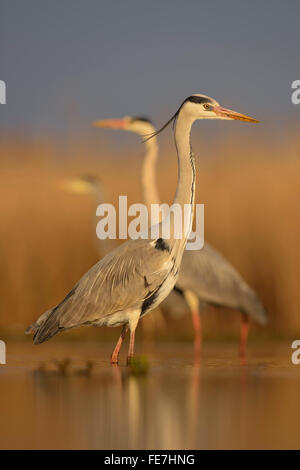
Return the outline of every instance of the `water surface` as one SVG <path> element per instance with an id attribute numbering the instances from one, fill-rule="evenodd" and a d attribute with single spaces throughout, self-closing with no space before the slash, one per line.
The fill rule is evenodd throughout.
<path id="1" fill-rule="evenodd" d="M 195 359 L 191 345 L 172 344 L 154 345 L 145 349 L 150 365 L 149 373 L 139 376 L 130 374 L 123 357 L 119 367 L 111 367 L 108 361 L 111 345 L 50 342 L 38 347 L 27 344 L 7 344 L 7 365 L 0 367 L 0 449 L 167 449 L 300 448 L 300 366 L 292 365 L 290 344 L 250 345 L 247 361 L 239 361 L 236 344 L 205 344 L 201 360 Z M 87 361 L 93 361 L 91 373 L 87 369 Z M 70 357 L 72 362 L 68 365 L 63 362 Z"/>

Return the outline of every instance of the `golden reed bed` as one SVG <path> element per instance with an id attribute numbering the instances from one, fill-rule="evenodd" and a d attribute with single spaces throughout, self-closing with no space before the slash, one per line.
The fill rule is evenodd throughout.
<path id="1" fill-rule="evenodd" d="M 34 140 L 12 137 L 0 138 L 1 197 L 0 202 L 1 223 L 0 236 L 0 335 L 21 336 L 26 326 L 45 310 L 59 301 L 79 278 L 97 259 L 97 252 L 92 240 L 93 220 L 93 205 L 88 197 L 63 193 L 58 186 L 58 181 L 65 177 L 89 173 L 98 174 L 106 184 L 109 202 L 117 202 L 118 194 L 128 194 L 129 203 L 142 201 L 139 180 L 143 147 L 130 143 L 126 152 L 115 144 L 112 149 L 110 145 L 83 138 L 72 139 L 68 144 L 47 138 Z M 300 147 L 296 133 L 278 140 L 276 145 L 267 137 L 249 141 L 243 136 L 201 144 L 201 150 L 208 154 L 198 159 L 197 202 L 205 203 L 205 237 L 229 259 L 258 292 L 270 314 L 270 324 L 262 330 L 252 326 L 257 335 L 295 338 L 300 331 L 300 249 L 299 245 L 300 217 Z M 205 337 L 223 338 L 236 335 L 239 316 L 231 312 L 212 309 L 203 318 Z M 170 202 L 175 188 L 177 169 L 173 150 L 165 139 L 158 167 L 162 201 Z M 157 335 L 170 338 L 187 337 L 192 334 L 189 316 L 178 320 L 172 320 L 169 329 L 155 311 L 144 320 L 145 332 L 154 327 Z M 115 336 L 115 331 L 82 328 L 64 335 L 64 339 L 73 337 L 102 338 Z M 200 147 L 196 141 L 194 147 L 197 154 Z"/>

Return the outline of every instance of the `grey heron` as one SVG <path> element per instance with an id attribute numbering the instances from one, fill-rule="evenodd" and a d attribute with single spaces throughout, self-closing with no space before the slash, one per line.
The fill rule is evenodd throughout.
<path id="1" fill-rule="evenodd" d="M 151 238 L 151 228 L 147 230 L 148 238 L 129 240 L 109 253 L 87 271 L 61 302 L 40 316 L 28 330 L 33 332 L 35 344 L 39 344 L 51 338 L 58 333 L 78 326 L 108 326 L 113 327 L 122 326 L 122 331 L 111 357 L 111 363 L 117 363 L 121 347 L 128 328 L 130 332 L 130 338 L 128 354 L 128 360 L 132 359 L 134 352 L 135 332 L 140 318 L 147 314 L 164 300 L 173 288 L 178 277 L 181 262 L 187 240 L 192 226 L 196 178 L 194 156 L 191 149 L 190 136 L 192 125 L 197 119 L 215 119 L 238 120 L 257 123 L 255 119 L 222 107 L 213 99 L 205 95 L 195 94 L 186 98 L 177 111 L 156 134 L 160 132 L 173 121 L 178 164 L 178 180 L 174 202 L 183 209 L 185 204 L 190 206 L 188 228 L 184 227 L 183 236 L 179 239 L 174 237 L 174 230 L 172 230 L 168 239 Z M 172 224 L 174 217 L 171 211 L 158 225 L 161 233 L 165 223 Z"/>

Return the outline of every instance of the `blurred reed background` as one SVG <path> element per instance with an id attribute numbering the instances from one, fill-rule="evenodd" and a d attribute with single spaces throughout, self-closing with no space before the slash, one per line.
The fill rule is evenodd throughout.
<path id="1" fill-rule="evenodd" d="M 45 138 L 31 140 L 10 136 L 2 137 L 0 143 L 1 193 L 0 204 L 1 220 L 0 243 L 0 332 L 1 336 L 23 338 L 24 329 L 43 312 L 60 301 L 79 278 L 98 258 L 96 247 L 93 241 L 94 220 L 93 215 L 94 206 L 89 197 L 64 193 L 57 184 L 62 178 L 94 173 L 101 177 L 107 188 L 109 202 L 117 204 L 119 194 L 128 194 L 128 203 L 141 202 L 140 172 L 143 149 L 137 145 L 118 152 L 99 136 L 98 141 L 90 141 L 85 137 L 72 138 L 68 144 Z M 266 136 L 251 140 L 243 135 L 231 139 L 223 136 L 219 140 L 201 144 L 198 157 L 197 202 L 205 203 L 205 238 L 224 254 L 258 292 L 270 314 L 270 324 L 262 330 L 253 325 L 256 336 L 280 338 L 300 333 L 300 318 L 299 311 L 300 297 L 299 198 L 300 148 L 298 136 L 295 132 L 284 137 L 275 145 L 270 145 L 271 140 Z M 203 315 L 204 338 L 212 337 L 222 339 L 237 336 L 239 315 L 210 308 L 209 315 Z M 168 145 L 163 145 L 158 165 L 159 184 L 162 202 L 171 202 L 174 192 L 177 174 L 175 151 L 168 140 Z M 156 321 L 159 313 L 153 312 L 142 321 L 155 330 L 156 336 L 171 339 L 193 337 L 190 316 L 171 321 L 171 326 Z M 82 328 L 64 335 L 59 339 L 78 338 L 115 338 L 116 331 L 109 329 Z M 207 158 L 200 156 L 203 151 Z"/>

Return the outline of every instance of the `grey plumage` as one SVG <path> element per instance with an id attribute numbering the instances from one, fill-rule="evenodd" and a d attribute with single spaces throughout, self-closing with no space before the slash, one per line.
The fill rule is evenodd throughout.
<path id="1" fill-rule="evenodd" d="M 30 328 L 34 333 L 34 343 L 38 344 L 49 339 L 56 334 L 64 330 L 80 326 L 119 326 L 128 323 L 129 319 L 125 312 L 134 310 L 141 311 L 143 304 L 153 293 L 157 291 L 157 297 L 151 305 L 152 310 L 160 301 L 160 294 L 172 268 L 172 258 L 169 253 L 155 248 L 155 240 L 129 240 L 128 242 L 115 249 L 96 264 L 82 277 L 61 303 L 41 316 Z M 140 254 L 141 249 L 144 254 L 142 258 Z M 134 284 L 135 290 L 131 289 Z"/>
<path id="2" fill-rule="evenodd" d="M 266 311 L 257 295 L 225 257 L 221 255 L 218 251 L 206 242 L 200 251 L 185 251 L 183 257 L 176 286 L 183 291 L 190 290 L 196 294 L 199 300 L 211 304 L 221 307 L 228 307 L 246 314 L 254 320 L 261 324 L 266 324 L 268 317 Z M 168 302 L 168 297 L 165 302 Z"/>

